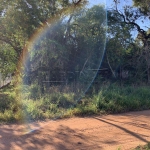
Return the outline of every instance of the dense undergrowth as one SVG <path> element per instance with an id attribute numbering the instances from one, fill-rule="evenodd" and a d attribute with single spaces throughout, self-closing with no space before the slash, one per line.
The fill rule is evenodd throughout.
<path id="1" fill-rule="evenodd" d="M 134 86 L 120 86 L 116 84 L 113 84 L 109 86 L 103 86 L 98 93 L 94 93 L 89 96 L 84 97 L 81 101 L 77 102 L 73 101 L 74 95 L 72 94 L 65 94 L 57 93 L 43 95 L 39 95 L 35 98 L 33 93 L 39 94 L 37 90 L 36 92 L 35 89 L 29 90 L 25 90 L 23 96 L 18 96 L 13 88 L 7 89 L 0 91 L 0 122 L 10 122 L 23 121 L 24 119 L 31 120 L 43 119 L 58 118 L 68 117 L 75 116 L 80 116 L 98 114 L 122 113 L 124 112 L 142 110 L 150 109 L 150 91 L 148 86 L 142 86 L 138 87 Z M 25 89 L 29 89 L 28 87 Z"/>

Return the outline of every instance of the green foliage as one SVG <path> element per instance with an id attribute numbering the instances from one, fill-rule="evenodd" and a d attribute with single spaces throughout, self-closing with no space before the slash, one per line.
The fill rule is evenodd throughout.
<path id="1" fill-rule="evenodd" d="M 140 7 L 140 11 L 145 15 L 149 15 L 150 11 L 150 0 L 142 0 L 144 1 L 138 0 L 132 0 L 134 1 L 134 5 L 138 7 Z"/>
<path id="2" fill-rule="evenodd" d="M 19 63 L 23 49 L 27 50 L 27 46 L 31 37 L 40 27 L 44 27 L 45 23 L 48 23 L 47 27 L 52 23 L 47 21 L 58 15 L 61 19 L 62 11 L 72 4 L 70 0 L 59 0 L 51 1 L 47 0 L 41 1 L 37 1 L 33 0 L 27 1 L 16 0 L 12 1 L 8 0 L 6 1 L 0 0 L 0 66 L 0 71 L 5 77 L 10 73 L 14 73 L 17 68 L 17 63 Z M 145 59 L 144 57 L 149 55 L 149 50 L 143 51 L 144 46 L 140 46 L 141 50 L 139 52 L 139 45 L 133 41 L 133 35 L 131 35 L 133 28 L 137 30 L 136 28 L 138 24 L 134 25 L 137 19 L 141 18 L 144 23 L 146 17 L 149 21 L 149 0 L 144 0 L 143 2 L 139 0 L 133 0 L 136 7 L 125 7 L 122 14 L 126 15 L 128 22 L 125 23 L 123 16 L 116 11 L 110 10 L 108 12 L 108 32 L 107 53 L 108 59 L 107 61 L 105 58 L 104 64 L 110 69 L 115 72 L 117 70 L 118 66 L 122 66 L 124 70 L 124 66 L 128 66 L 127 68 L 131 73 L 134 78 L 142 80 L 143 83 L 148 73 L 149 66 L 146 68 L 148 57 Z M 77 53 L 75 51 L 69 54 L 72 49 L 75 49 L 77 43 L 78 47 L 78 52 L 84 49 L 88 50 L 82 53 L 85 54 L 91 50 L 99 46 L 103 47 L 104 43 L 104 33 L 106 22 L 105 20 L 106 16 L 103 7 L 95 6 L 86 13 L 86 16 L 84 12 L 72 17 L 74 21 L 68 23 L 68 27 L 66 27 L 67 33 L 63 32 L 65 27 L 59 28 L 55 34 L 56 38 L 44 43 L 41 47 L 45 47 L 56 46 L 60 51 L 59 56 L 62 55 L 61 59 L 58 59 L 64 62 L 64 65 L 69 64 L 69 59 L 73 59 Z M 41 53 L 36 55 L 35 60 L 40 55 L 45 58 L 43 64 L 44 65 L 50 64 L 47 60 L 52 57 L 48 56 L 45 49 L 41 49 Z M 142 39 L 138 36 L 143 32 L 146 35 L 141 37 L 144 37 L 149 38 L 149 33 L 141 29 L 137 37 L 141 43 Z M 68 47 L 63 47 L 64 43 L 65 42 L 60 39 L 66 35 L 66 43 L 70 43 L 66 46 Z M 64 60 L 61 60 L 63 57 L 65 52 L 68 53 L 68 57 Z M 54 58 L 58 58 L 58 54 L 57 52 L 51 55 Z M 70 35 L 75 34 L 73 33 L 77 33 L 73 39 Z M 146 52 L 148 55 L 141 56 L 141 54 Z M 82 60 L 81 64 L 86 60 Z M 108 65 L 108 60 L 109 60 L 110 65 Z M 97 56 L 95 55 L 92 59 Z M 134 44 L 135 46 L 130 46 Z M 46 46 L 48 42 L 49 44 Z"/>
<path id="3" fill-rule="evenodd" d="M 94 94 L 90 99 L 89 95 L 78 102 L 74 101 L 74 94 L 70 93 L 55 93 L 44 95 L 42 95 L 38 98 L 32 100 L 30 96 L 32 95 L 28 90 L 24 91 L 24 97 L 21 97 L 19 104 L 18 99 L 15 92 L 10 90 L 0 95 L 0 122 L 10 122 L 14 121 L 33 120 L 52 118 L 59 118 L 75 116 L 82 116 L 98 114 L 120 113 L 124 112 L 141 110 L 150 109 L 150 96 L 149 87 L 144 86 L 140 87 L 131 86 L 121 87 L 117 84 L 113 84 L 108 86 L 103 86 L 99 92 Z"/>
<path id="4" fill-rule="evenodd" d="M 68 109 L 74 104 L 73 95 L 71 94 L 53 93 L 52 94 L 48 94 L 43 96 L 44 97 L 33 99 L 28 98 L 30 99 L 23 100 L 23 109 L 24 113 L 27 117 L 28 118 L 32 120 L 33 119 L 39 119 L 52 118 L 63 115 L 67 110 Z"/>
<path id="5" fill-rule="evenodd" d="M 86 106 L 80 105 L 77 106 L 77 107 L 70 109 L 69 108 L 65 114 L 64 112 L 64 116 L 63 114 L 62 118 L 76 116 L 88 116 L 96 114 L 100 114 L 100 112 L 98 112 L 96 105 L 92 104 L 90 106 L 90 104 Z"/>
<path id="6" fill-rule="evenodd" d="M 121 10 L 119 7 L 119 0 L 115 0 L 117 1 L 114 1 L 116 8 L 112 8 L 112 9 L 108 11 L 108 34 L 107 55 L 107 62 L 112 74 L 115 78 L 119 78 L 114 74 L 119 70 L 116 68 L 120 67 L 120 73 L 122 69 L 123 70 L 128 70 L 129 74 L 130 82 L 135 82 L 134 79 L 140 81 L 144 82 L 149 84 L 150 75 L 149 70 L 149 51 L 148 47 L 149 47 L 148 41 L 149 41 L 150 34 L 148 32 L 149 28 L 149 26 L 147 30 L 142 23 L 149 21 L 149 7 L 149 0 L 139 1 L 141 0 L 134 0 L 135 4 L 134 8 L 133 6 L 128 6 L 127 2 L 126 5 Z M 136 30 L 138 34 L 136 39 L 131 33 Z M 138 43 L 137 41 L 138 38 Z M 105 64 L 106 66 L 106 61 Z"/>
<path id="7" fill-rule="evenodd" d="M 40 88 L 40 86 L 36 84 L 32 84 L 29 88 L 28 91 L 29 89 L 30 93 L 29 97 L 32 99 L 39 99 L 41 95 Z"/>
<path id="8" fill-rule="evenodd" d="M 69 78 L 68 72 L 73 74 L 75 80 L 80 77 L 80 81 L 83 82 L 90 81 L 93 77 L 95 73 L 91 70 L 99 67 L 100 60 L 102 60 L 104 50 L 106 31 L 106 12 L 102 6 L 95 6 L 89 9 L 83 9 L 82 11 L 74 10 L 70 12 L 70 14 L 65 19 L 60 17 L 48 30 L 48 31 L 41 36 L 38 41 L 33 48 L 29 53 L 28 63 L 25 67 L 25 75 L 27 79 L 31 81 L 31 84 L 38 83 L 43 89 L 40 90 L 44 93 L 46 88 L 43 81 L 62 81 L 66 80 L 70 81 L 74 79 Z M 83 73 L 88 66 L 89 73 L 84 73 L 81 76 L 81 69 Z M 48 87 L 50 87 L 50 83 L 48 83 Z"/>
<path id="9" fill-rule="evenodd" d="M 1 42 L 0 43 L 0 70 L 1 74 L 5 77 L 10 73 L 14 72 L 16 68 L 17 61 L 16 57 L 17 55 L 15 51 L 13 51 L 12 47 L 7 44 L 5 44 Z"/>
<path id="10" fill-rule="evenodd" d="M 92 98 L 88 98 L 88 97 L 81 100 L 78 104 L 74 105 L 76 103 L 73 98 L 74 96 L 71 94 L 67 94 L 57 93 L 46 95 L 43 97 L 39 99 L 35 100 L 30 99 L 23 102 L 29 117 L 30 116 L 33 119 L 57 117 L 58 116 L 62 117 L 86 115 L 96 114 L 107 113 L 118 113 L 130 111 L 141 110 L 150 109 L 150 95 L 149 88 L 147 87 L 131 87 L 133 86 L 121 87 L 115 84 L 108 87 L 103 87 L 98 94 L 94 94 Z"/>
<path id="11" fill-rule="evenodd" d="M 150 150 L 150 141 L 149 143 L 143 146 L 141 146 L 141 145 L 136 147 L 134 150 Z"/>
<path id="12" fill-rule="evenodd" d="M 12 122 L 21 121 L 23 117 L 21 109 L 21 106 L 17 101 L 16 93 L 13 91 L 9 89 L 8 91 L 8 89 L 4 92 L 0 92 L 0 122 Z"/>
<path id="13" fill-rule="evenodd" d="M 148 87 L 134 87 L 130 86 L 124 87 L 120 87 L 115 85 L 111 85 L 108 89 L 101 89 L 103 90 L 99 92 L 99 94 L 94 97 L 96 99 L 97 103 L 97 107 L 98 109 L 106 111 L 108 113 L 117 113 L 131 111 L 147 109 L 150 109 L 150 93 Z"/>
<path id="14" fill-rule="evenodd" d="M 72 115 L 77 115 L 105 113 L 117 113 L 135 110 L 150 109 L 150 98 L 149 87 L 141 87 L 131 86 L 121 87 L 114 84 L 108 87 L 102 87 L 99 93 L 94 95 L 92 99 L 87 98 L 87 99 L 78 104 L 74 101 L 74 94 L 70 93 L 61 93 L 57 92 L 44 95 L 42 91 L 48 89 L 43 83 L 46 77 L 46 72 L 50 71 L 53 77 L 61 77 L 59 70 L 65 66 L 65 72 L 69 72 L 72 65 L 73 70 L 70 71 L 83 70 L 82 69 L 87 58 L 96 61 L 92 64 L 97 64 L 96 59 L 98 57 L 97 53 L 89 57 L 90 52 L 96 49 L 102 49 L 104 46 L 106 26 L 106 14 L 104 8 L 100 6 L 95 6 L 88 10 L 84 10 L 78 14 L 67 16 L 71 19 L 66 24 L 60 19 L 57 26 L 54 27 L 51 34 L 56 36 L 47 35 L 46 39 L 41 40 L 37 45 L 35 45 L 38 50 L 30 53 L 32 57 L 28 58 L 32 65 L 28 64 L 25 66 L 30 75 L 30 80 L 22 90 L 19 86 L 16 91 L 23 90 L 23 95 L 18 96 L 19 92 L 3 90 L 0 94 L 0 121 L 15 121 L 23 119 L 23 114 L 27 114 L 27 118 L 36 119 L 51 118 L 63 115 L 69 116 Z M 0 0 L 0 71 L 4 77 L 11 73 L 17 72 L 17 64 L 19 63 L 22 51 L 28 44 L 30 38 L 39 27 L 44 27 L 46 21 L 47 27 L 52 23 L 47 21 L 58 15 L 61 19 L 62 10 L 71 4 L 69 0 L 58 0 L 48 1 L 50 0 L 38 1 L 33 0 L 27 1 L 17 0 L 11 1 Z M 139 24 L 134 24 L 137 18 L 143 15 L 147 18 L 149 17 L 149 0 L 144 0 L 144 3 L 138 0 L 134 0 L 135 6 L 140 7 L 136 9 L 125 7 L 125 14 L 128 19 L 125 22 L 123 17 L 116 11 L 108 11 L 108 37 L 106 57 L 103 64 L 112 72 L 116 73 L 119 68 L 124 69 L 126 68 L 130 73 L 128 83 L 129 84 L 134 81 L 137 85 L 139 81 L 144 83 L 149 68 L 148 64 L 149 56 L 149 49 L 144 50 L 144 39 L 147 43 L 145 45 L 148 47 L 149 32 L 137 28 L 139 32 L 137 38 L 134 42 L 131 33 Z M 90 76 L 94 77 L 90 73 L 86 79 L 81 77 L 81 81 L 88 80 Z M 74 60 L 80 63 L 76 66 L 70 62 Z M 78 57 L 74 57 L 79 55 L 84 56 L 82 60 L 78 61 Z M 51 53 L 48 51 L 54 47 L 55 47 Z M 91 64 L 91 69 L 95 68 L 95 66 Z M 34 66 L 36 70 L 30 70 Z M 49 68 L 49 64 L 54 67 Z M 23 102 L 23 106 L 19 103 Z M 50 76 L 48 80 L 51 80 Z"/>
<path id="15" fill-rule="evenodd" d="M 12 109 L 11 108 L 15 102 L 15 94 L 13 90 L 11 93 L 7 91 L 8 92 L 6 92 L 1 93 L 0 91 L 0 112 L 4 112 L 6 110 Z"/>
<path id="16" fill-rule="evenodd" d="M 44 27 L 45 23 L 46 22 L 55 15 L 59 13 L 61 13 L 62 9 L 65 9 L 71 3 L 67 0 L 63 1 L 64 0 L 59 0 L 51 1 L 47 0 L 41 1 L 29 0 L 31 1 L 13 0 L 15 1 L 5 0 L 7 1 L 0 0 L 0 53 L 0 72 L 1 72 L 5 75 L 16 72 L 17 66 L 17 65 L 22 58 L 22 51 L 26 49 L 27 51 L 27 46 L 31 37 L 39 27 Z"/>

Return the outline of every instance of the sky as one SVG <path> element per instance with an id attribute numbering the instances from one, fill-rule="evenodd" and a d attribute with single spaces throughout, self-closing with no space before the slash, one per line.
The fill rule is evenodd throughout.
<path id="1" fill-rule="evenodd" d="M 108 9 L 114 8 L 114 5 L 113 0 L 90 0 L 88 1 L 92 4 L 89 5 L 94 5 L 105 4 L 105 7 Z M 123 11 L 123 7 L 127 5 L 131 6 L 133 5 L 133 1 L 131 0 L 120 0 L 120 3 L 118 4 L 118 8 L 122 13 Z M 142 29 L 147 30 L 148 28 L 146 27 L 149 27 L 150 29 L 150 23 L 149 19 L 144 19 L 144 22 L 140 21 L 142 20 L 137 20 L 136 22 Z M 132 31 L 132 36 L 135 38 L 137 36 L 138 32 L 135 30 L 136 31 Z"/>
<path id="2" fill-rule="evenodd" d="M 111 9 L 109 8 L 114 8 L 114 4 L 113 0 L 88 0 L 89 2 L 88 8 L 89 6 L 89 8 L 93 6 L 94 5 L 103 5 L 106 7 L 104 8 Z M 123 7 L 126 5 L 132 6 L 133 5 L 133 1 L 131 0 L 117 0 L 121 2 L 118 4 L 118 9 L 121 11 L 123 11 Z M 136 23 L 140 25 L 142 29 L 146 30 L 149 29 L 145 26 L 148 26 L 150 29 L 150 23 L 149 18 L 148 20 L 144 20 L 144 23 L 141 22 L 143 21 L 138 20 Z M 136 37 L 137 33 L 135 30 L 135 35 Z M 25 1 L 27 0 L 23 0 Z"/>

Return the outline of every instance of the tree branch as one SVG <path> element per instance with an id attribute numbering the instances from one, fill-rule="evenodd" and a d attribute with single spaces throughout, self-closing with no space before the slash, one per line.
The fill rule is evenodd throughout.
<path id="1" fill-rule="evenodd" d="M 132 25 L 135 27 L 136 27 L 137 31 L 142 34 L 142 35 L 144 38 L 145 39 L 149 39 L 150 37 L 150 32 L 148 35 L 145 30 L 144 30 L 136 23 L 134 23 L 136 22 L 132 20 L 132 21 L 128 18 L 129 17 L 118 10 L 118 5 L 117 7 L 118 0 L 114 0 L 115 4 L 115 10 L 123 19 L 123 21 L 125 24 Z M 127 10 L 126 11 L 127 13 Z"/>
<path id="2" fill-rule="evenodd" d="M 82 0 L 77 0 L 79 1 L 73 0 L 73 3 L 75 6 L 79 4 Z"/>

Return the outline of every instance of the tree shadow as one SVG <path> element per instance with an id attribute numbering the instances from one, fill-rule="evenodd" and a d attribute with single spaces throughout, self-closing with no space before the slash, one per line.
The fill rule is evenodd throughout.
<path id="1" fill-rule="evenodd" d="M 67 126 L 61 125 L 59 126 L 55 129 L 51 129 L 51 125 L 47 126 L 46 127 L 46 131 L 45 128 L 42 128 L 33 132 L 23 135 L 16 135 L 12 128 L 9 129 L 7 126 L 0 128 L 0 149 L 3 150 L 43 150 L 70 150 L 74 149 L 74 147 L 81 150 L 84 149 L 88 149 L 90 146 L 90 149 L 94 149 L 97 148 L 101 149 L 102 148 L 98 145 L 93 144 L 89 142 L 88 141 L 88 136 L 87 138 L 84 134 L 77 132 L 78 131 L 72 129 Z M 15 148 L 14 146 L 15 144 Z"/>
<path id="2" fill-rule="evenodd" d="M 146 123 L 138 123 L 137 120 L 133 120 L 136 118 L 131 119 L 134 121 L 137 121 L 135 123 L 133 122 L 117 121 L 113 119 L 108 119 L 107 117 L 107 121 L 109 121 L 118 123 L 122 123 L 127 125 L 131 125 L 139 128 L 150 130 L 150 126 Z"/>
<path id="3" fill-rule="evenodd" d="M 104 147 L 109 146 L 117 146 L 122 142 L 118 140 L 118 136 L 117 138 L 112 138 L 115 136 L 109 132 L 112 128 L 113 127 L 115 127 L 121 130 L 142 142 L 148 143 L 147 139 L 149 138 L 149 125 L 145 127 L 143 127 L 145 125 L 144 124 L 140 126 L 136 126 L 132 120 L 136 119 L 134 117 L 139 115 L 135 114 L 136 115 L 133 117 L 128 115 L 129 114 L 113 115 L 112 119 L 111 116 L 107 117 L 103 116 L 99 117 L 98 116 L 88 117 L 88 124 L 86 121 L 86 117 L 81 119 L 83 119 L 81 123 L 85 122 L 86 125 L 84 127 L 80 124 L 80 120 L 79 119 L 78 123 L 74 122 L 76 127 L 72 127 L 70 123 L 70 125 L 66 124 L 66 122 L 59 122 L 59 120 L 52 122 L 46 122 L 46 123 L 43 127 L 38 126 L 38 123 L 34 125 L 34 129 L 38 129 L 32 131 L 27 134 L 17 134 L 17 133 L 22 131 L 22 128 L 18 125 L 1 125 L 0 128 L 0 150 L 66 150 L 79 149 L 77 150 L 92 149 L 104 149 Z M 144 132 L 139 132 L 137 133 L 130 129 L 123 126 L 122 125 L 122 124 L 129 125 L 136 127 L 136 130 L 141 130 L 141 128 L 145 128 L 144 129 Z M 126 118 L 130 117 L 131 118 L 131 124 L 128 120 L 124 122 L 119 121 L 120 117 L 122 119 Z M 96 125 L 94 124 L 90 124 L 90 122 L 94 123 L 95 118 L 97 120 Z M 146 135 L 141 135 L 144 133 Z M 107 124 L 108 126 L 105 125 Z M 118 135 L 118 130 L 117 133 Z M 120 134 L 119 137 L 120 139 Z M 42 124 L 43 125 L 43 121 Z"/>
<path id="4" fill-rule="evenodd" d="M 135 137 L 141 141 L 148 143 L 150 141 L 148 141 L 138 134 L 136 134 L 136 133 L 125 128 L 120 126 L 121 125 L 117 125 L 111 122 L 108 122 L 111 120 L 104 118 L 106 119 L 102 118 L 104 119 L 96 117 L 95 118 L 95 119 L 110 125 L 118 128 L 131 135 Z"/>

